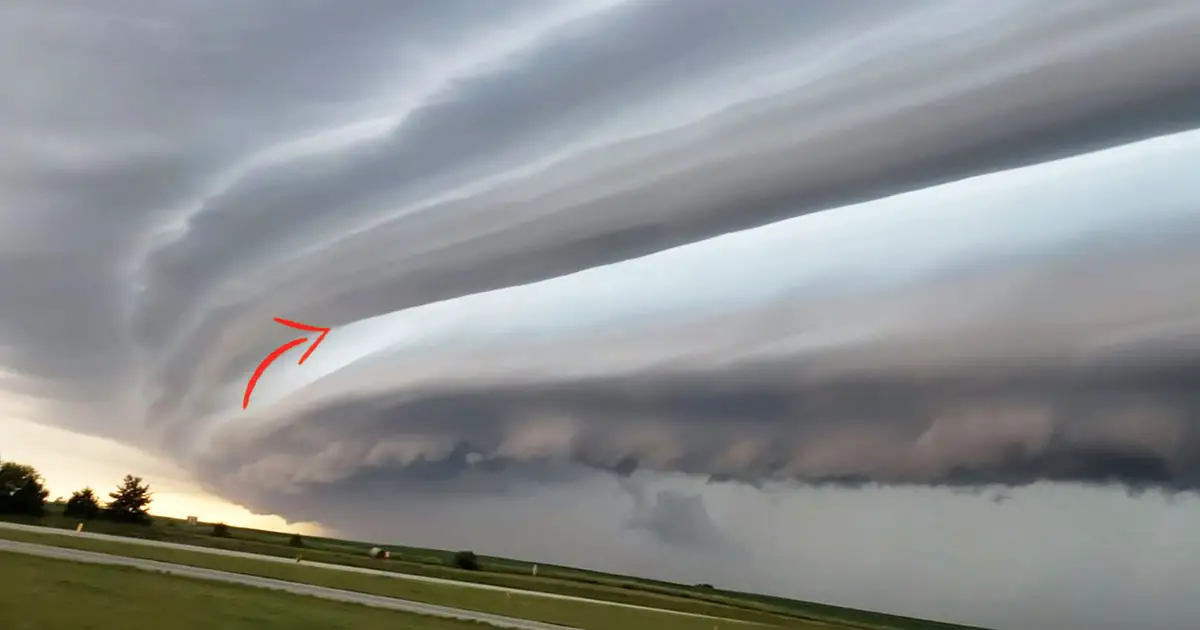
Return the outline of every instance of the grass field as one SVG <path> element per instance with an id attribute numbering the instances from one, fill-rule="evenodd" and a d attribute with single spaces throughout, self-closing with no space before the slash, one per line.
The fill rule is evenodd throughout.
<path id="1" fill-rule="evenodd" d="M 211 525 L 189 527 L 181 520 L 158 518 L 152 526 L 135 526 L 97 521 L 86 524 L 89 531 L 290 558 L 300 551 L 307 560 L 587 598 L 793 628 L 833 627 L 878 630 L 960 630 L 966 627 L 767 596 L 633 578 L 552 565 L 539 564 L 537 577 L 530 575 L 533 564 L 517 560 L 480 556 L 481 571 L 464 571 L 452 566 L 453 552 L 378 544 L 392 552 L 392 560 L 367 558 L 367 550 L 376 543 L 305 537 L 303 550 L 287 546 L 291 534 L 230 527 L 232 538 L 211 537 Z M 301 581 L 336 579 L 340 583 L 312 582 L 318 584 L 579 626 L 564 619 L 562 605 L 589 606 L 585 604 L 515 596 L 501 603 L 502 593 L 466 589 L 217 556 L 121 544 L 118 550 L 97 547 L 113 543 L 44 535 L 37 540 L 0 529 L 0 537 L 63 546 L 63 539 L 80 548 L 245 573 L 236 563 L 250 562 L 261 571 L 296 569 L 322 572 L 319 576 L 305 572 Z M 73 529 L 76 523 L 58 515 L 59 505 L 51 505 L 48 517 L 20 522 Z M 712 628 L 695 624 L 703 620 L 672 615 L 654 628 Z M 630 619 L 606 619 L 622 625 L 579 625 L 587 628 L 625 627 Z M 495 607 L 519 600 L 522 604 L 520 613 Z M 604 606 L 608 614 L 626 614 L 643 612 Z M 346 585 L 351 580 L 368 579 L 370 584 Z M 161 553 L 200 556 L 186 559 Z M 280 575 L 254 572 L 271 578 Z M 388 592 L 364 589 L 386 588 Z"/>
<path id="2" fill-rule="evenodd" d="M 175 630 L 371 630 L 383 628 L 401 628 L 413 630 L 485 630 L 489 626 L 468 622 L 438 619 L 255 588 L 157 574 L 130 568 L 94 565 L 0 552 L 0 572 L 5 584 L 0 590 L 0 628 L 11 630 L 158 630 L 169 627 Z"/>
<path id="3" fill-rule="evenodd" d="M 258 560 L 228 557 L 183 550 L 152 547 L 60 535 L 0 530 L 0 538 L 160 561 L 398 598 L 565 625 L 588 630 L 711 630 L 715 625 L 724 630 L 748 630 L 763 626 L 744 622 L 682 616 L 667 612 L 616 607 L 607 604 L 558 600 L 530 595 L 508 595 L 503 592 L 353 573 L 286 563 L 275 563 Z M 773 626 L 809 630 L 827 626 L 782 618 L 773 620 Z"/>

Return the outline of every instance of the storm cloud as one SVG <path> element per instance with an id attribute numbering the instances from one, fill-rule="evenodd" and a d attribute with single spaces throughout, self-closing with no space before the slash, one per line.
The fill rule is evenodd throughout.
<path id="1" fill-rule="evenodd" d="M 488 509 L 531 523 L 570 502 L 580 514 L 567 533 L 545 533 L 532 543 L 563 559 L 615 558 L 595 542 L 622 531 L 685 549 L 735 549 L 747 541 L 711 503 L 720 492 L 898 492 L 1007 486 L 1005 510 L 1045 483 L 1187 493 L 1200 488 L 1200 4 L 1183 0 L 951 1 L 632 0 L 392 1 L 268 3 L 155 0 L 13 2 L 0 10 L 0 414 L 118 440 L 180 464 L 212 491 L 253 508 L 383 536 L 390 505 L 412 505 L 404 532 L 436 532 L 438 545 L 477 536 L 465 514 Z M 303 367 L 289 353 L 266 372 L 247 411 L 240 407 L 247 378 L 265 354 L 296 336 L 272 317 L 334 328 Z M 590 520 L 591 499 L 625 507 L 619 518 Z M 662 557 L 645 550 L 625 557 L 623 568 Z M 501 548 L 524 535 L 516 526 L 495 541 Z"/>
<path id="2" fill-rule="evenodd" d="M 239 487 L 265 484 L 278 490 L 351 479 L 362 468 L 385 467 L 424 475 L 434 463 L 462 470 L 488 461 L 493 467 L 561 460 L 626 474 L 641 467 L 727 479 L 833 484 L 1021 485 L 1046 480 L 1191 490 L 1200 482 L 1196 373 L 1200 343 L 1200 298 L 1188 288 L 1200 282 L 1193 166 L 1200 163 L 1200 136 L 1190 133 L 846 207 L 819 220 L 814 215 L 581 274 L 411 310 L 335 330 L 330 351 L 302 367 L 281 367 L 259 408 L 222 415 L 184 438 L 195 457 Z M 352 358 L 337 352 L 338 347 L 375 346 Z M 388 340 L 379 329 L 407 330 L 406 338 Z M 822 254 L 817 239 L 844 244 Z"/>

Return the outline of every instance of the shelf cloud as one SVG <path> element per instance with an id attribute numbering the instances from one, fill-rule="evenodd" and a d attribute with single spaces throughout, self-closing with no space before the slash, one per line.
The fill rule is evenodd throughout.
<path id="1" fill-rule="evenodd" d="M 1200 344 L 1200 302 L 1188 288 L 1200 280 L 1194 245 L 1200 232 L 1190 165 L 1200 162 L 1200 135 L 1188 133 L 873 201 L 562 278 L 396 313 L 370 325 L 408 331 L 408 338 L 388 342 L 351 324 L 330 334 L 333 347 L 382 342 L 383 348 L 347 361 L 332 351 L 325 362 L 280 370 L 281 381 L 310 370 L 323 374 L 258 409 L 214 421 L 206 432 L 186 434 L 197 456 L 230 473 L 231 485 L 261 484 L 281 490 L 350 479 L 365 467 L 386 467 L 415 479 L 483 466 L 520 475 L 536 462 L 568 461 L 625 475 L 643 467 L 754 483 L 788 480 L 814 484 L 1022 485 L 1045 480 L 1190 490 L 1200 481 L 1193 373 Z"/>

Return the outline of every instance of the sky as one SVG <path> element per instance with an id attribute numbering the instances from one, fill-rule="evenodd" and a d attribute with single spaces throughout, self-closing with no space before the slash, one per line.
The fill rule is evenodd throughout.
<path id="1" fill-rule="evenodd" d="M 1185 0 L 1036 2 L 760 0 L 736 6 L 717 0 L 474 0 L 299 2 L 0 0 L 0 358 L 0 456 L 37 465 L 57 496 L 87 484 L 104 491 L 128 471 L 151 481 L 159 512 L 250 525 L 506 555 L 1017 630 L 1176 630 L 1200 620 L 1192 577 L 1200 567 L 1200 500 L 1200 177 L 1200 5 Z M 245 384 L 263 356 L 299 335 L 274 316 L 333 329 L 303 366 L 297 348 L 267 369 L 243 410 Z"/>

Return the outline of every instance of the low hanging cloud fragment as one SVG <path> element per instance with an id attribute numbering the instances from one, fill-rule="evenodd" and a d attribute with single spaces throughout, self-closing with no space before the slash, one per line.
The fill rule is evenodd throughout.
<path id="1" fill-rule="evenodd" d="M 651 497 L 646 497 L 646 490 L 639 483 L 625 480 L 622 487 L 628 493 L 634 504 L 634 512 L 625 523 L 628 528 L 646 533 L 658 540 L 676 548 L 693 551 L 718 552 L 742 551 L 739 547 L 731 541 L 709 515 L 703 496 L 672 489 L 659 490 Z"/>

